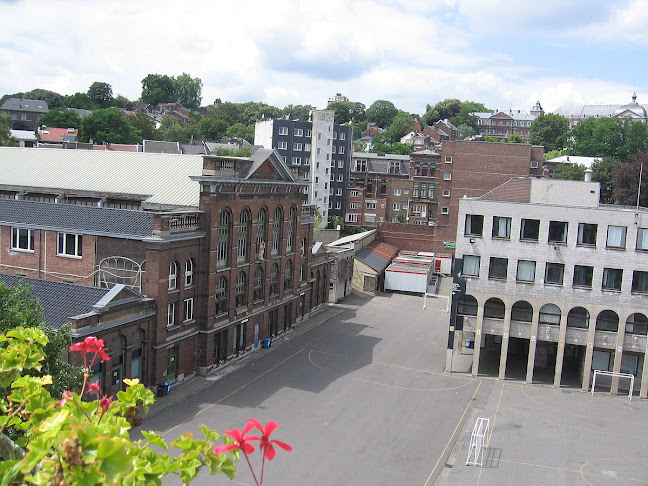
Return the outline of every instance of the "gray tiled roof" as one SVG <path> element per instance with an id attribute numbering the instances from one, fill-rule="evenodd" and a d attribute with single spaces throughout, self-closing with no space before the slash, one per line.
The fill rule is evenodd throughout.
<path id="1" fill-rule="evenodd" d="M 53 281 L 4 274 L 0 274 L 0 282 L 10 287 L 17 287 L 21 282 L 31 287 L 33 295 L 37 298 L 42 308 L 45 320 L 48 326 L 58 329 L 68 322 L 70 317 L 91 312 L 93 310 L 92 306 L 109 293 L 110 289 L 99 288 Z"/>
<path id="2" fill-rule="evenodd" d="M 13 98 L 8 98 L 3 104 L 0 108 L 2 110 L 21 111 L 26 112 L 45 113 L 49 111 L 47 102 L 40 100 L 23 99 Z"/>
<path id="3" fill-rule="evenodd" d="M 153 220 L 154 214 L 149 212 L 95 207 L 67 204 L 58 204 L 8 199 L 0 199 L 0 223 L 15 224 L 45 228 L 67 229 L 87 234 L 123 235 L 145 237 L 151 235 L 153 228 Z"/>

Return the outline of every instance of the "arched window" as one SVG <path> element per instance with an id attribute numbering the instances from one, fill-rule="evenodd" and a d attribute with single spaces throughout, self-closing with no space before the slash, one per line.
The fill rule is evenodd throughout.
<path id="1" fill-rule="evenodd" d="M 640 313 L 635 313 L 630 315 L 626 321 L 626 327 L 625 332 L 629 334 L 648 335 L 648 318 L 644 314 Z"/>
<path id="2" fill-rule="evenodd" d="M 567 318 L 567 327 L 584 328 L 589 328 L 589 312 L 585 308 L 581 307 L 573 307 L 569 312 Z"/>
<path id="3" fill-rule="evenodd" d="M 289 216 L 287 225 L 286 246 L 286 252 L 292 252 L 293 250 L 295 238 L 296 218 L 296 210 L 294 206 L 291 206 L 289 210 Z"/>
<path id="4" fill-rule="evenodd" d="M 544 324 L 556 325 L 560 325 L 561 313 L 560 308 L 554 304 L 546 304 L 539 310 L 539 323 Z"/>
<path id="5" fill-rule="evenodd" d="M 272 255 L 278 255 L 279 251 L 281 239 L 281 228 L 283 220 L 283 216 L 281 208 L 277 207 L 274 214 L 274 219 L 272 229 Z"/>
<path id="6" fill-rule="evenodd" d="M 528 302 L 524 301 L 518 301 L 512 306 L 511 313 L 511 320 L 523 322 L 531 322 L 533 315 L 533 307 Z"/>
<path id="7" fill-rule="evenodd" d="M 186 261 L 185 266 L 185 287 L 191 287 L 194 283 L 193 273 L 194 271 L 194 260 L 191 258 Z"/>
<path id="8" fill-rule="evenodd" d="M 617 313 L 611 310 L 604 310 L 598 314 L 596 321 L 596 330 L 600 330 L 616 332 L 618 331 L 619 317 Z"/>
<path id="9" fill-rule="evenodd" d="M 133 334 L 132 340 L 131 359 L 131 369 L 130 378 L 133 379 L 137 378 L 142 379 L 142 373 L 143 353 L 144 331 L 140 329 L 136 329 Z"/>
<path id="10" fill-rule="evenodd" d="M 293 270 L 294 272 L 292 260 L 288 259 L 286 262 L 284 276 L 284 289 L 288 289 L 292 288 L 293 276 Z"/>
<path id="11" fill-rule="evenodd" d="M 215 301 L 216 305 L 215 310 L 215 314 L 218 315 L 227 312 L 228 307 L 227 302 L 227 279 L 222 275 L 218 280 L 215 291 Z"/>
<path id="12" fill-rule="evenodd" d="M 250 221 L 250 216 L 249 211 L 246 209 L 241 212 L 240 217 L 239 231 L 238 235 L 237 256 L 237 263 L 243 263 L 247 261 L 248 249 L 248 241 Z"/>
<path id="13" fill-rule="evenodd" d="M 261 208 L 258 213 L 257 220 L 256 230 L 257 234 L 256 239 L 256 244 L 257 258 L 261 259 L 265 258 L 266 235 L 267 213 L 265 209 Z"/>
<path id="14" fill-rule="evenodd" d="M 271 268 L 270 279 L 270 295 L 275 295 L 279 293 L 279 268 L 277 263 L 273 263 Z"/>
<path id="15" fill-rule="evenodd" d="M 484 308 L 484 317 L 489 318 L 504 319 L 505 308 L 504 304 L 502 300 L 498 298 L 491 298 L 486 301 Z"/>
<path id="16" fill-rule="evenodd" d="M 308 241 L 307 238 L 303 238 L 301 244 L 300 253 L 301 257 L 306 257 L 306 253 L 308 245 Z"/>
<path id="17" fill-rule="evenodd" d="M 237 278 L 235 291 L 236 297 L 236 307 L 241 307 L 247 305 L 247 277 L 245 272 L 242 271 L 238 274 Z"/>
<path id="18" fill-rule="evenodd" d="M 320 301 L 323 303 L 327 301 L 327 293 L 329 288 L 329 284 L 326 271 L 322 271 L 322 280 L 320 285 L 321 291 L 322 296 Z"/>
<path id="19" fill-rule="evenodd" d="M 228 263 L 229 244 L 230 230 L 230 214 L 225 210 L 223 210 L 220 215 L 219 221 L 218 232 L 217 255 L 217 268 L 227 267 Z"/>
<path id="20" fill-rule="evenodd" d="M 169 266 L 168 284 L 168 288 L 169 290 L 173 290 L 177 289 L 178 266 L 178 264 L 176 261 L 172 261 Z"/>
<path id="21" fill-rule="evenodd" d="M 457 305 L 457 314 L 461 315 L 476 316 L 478 309 L 478 304 L 476 298 L 471 295 L 466 294 L 459 297 Z"/>
<path id="22" fill-rule="evenodd" d="M 254 276 L 254 295 L 253 297 L 254 301 L 258 301 L 264 299 L 264 280 L 263 269 L 261 266 L 257 266 Z"/>

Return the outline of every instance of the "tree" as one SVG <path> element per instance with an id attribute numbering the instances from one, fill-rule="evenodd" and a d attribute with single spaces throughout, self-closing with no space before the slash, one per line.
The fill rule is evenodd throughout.
<path id="1" fill-rule="evenodd" d="M 128 144 L 137 142 L 137 136 L 131 124 L 127 120 L 118 108 L 97 109 L 90 115 L 85 117 L 81 120 L 80 135 L 80 139 L 83 141 L 93 140 L 94 144 L 111 143 L 121 143 Z"/>
<path id="2" fill-rule="evenodd" d="M 379 142 L 373 144 L 370 150 L 371 153 L 385 153 L 407 155 L 411 153 L 411 148 L 406 144 L 398 142 L 399 143 L 389 144 Z"/>
<path id="3" fill-rule="evenodd" d="M 119 94 L 113 99 L 112 106 L 113 106 L 127 110 L 132 110 L 136 103 L 130 100 L 126 97 L 120 94 Z"/>
<path id="4" fill-rule="evenodd" d="M 188 73 L 184 73 L 176 77 L 174 81 L 175 97 L 175 101 L 190 109 L 194 109 L 199 108 L 202 100 L 202 82 L 200 78 L 192 78 Z"/>
<path id="5" fill-rule="evenodd" d="M 405 214 L 406 213 L 400 212 L 395 215 L 396 222 L 402 224 L 406 222 L 407 218 Z"/>
<path id="6" fill-rule="evenodd" d="M 168 103 L 176 101 L 175 90 L 175 86 L 173 78 L 166 75 L 153 74 L 149 74 L 141 81 L 142 87 L 141 99 L 143 103 L 151 104 L 155 105 L 161 103 Z"/>
<path id="7" fill-rule="evenodd" d="M 64 106 L 64 100 L 63 96 L 58 93 L 49 90 L 41 89 L 35 89 L 28 92 L 24 93 L 23 98 L 27 99 L 42 100 L 48 103 L 48 109 L 51 109 Z"/>
<path id="8" fill-rule="evenodd" d="M 311 105 L 286 105 L 281 111 L 281 115 L 288 119 L 293 120 L 308 121 L 310 118 L 310 113 L 316 108 Z"/>
<path id="9" fill-rule="evenodd" d="M 214 111 L 228 118 L 230 126 L 236 123 L 241 123 L 245 125 L 253 125 L 258 121 L 273 118 L 279 118 L 282 114 L 282 110 L 274 106 L 261 102 L 247 102 L 242 104 L 228 103 L 223 103 Z"/>
<path id="10" fill-rule="evenodd" d="M 225 135 L 228 125 L 224 120 L 210 116 L 207 116 L 200 121 L 197 126 L 197 133 L 200 138 L 207 141 L 219 141 Z"/>
<path id="11" fill-rule="evenodd" d="M 552 178 L 556 179 L 571 180 L 576 180 L 583 181 L 586 168 L 583 164 L 576 164 L 567 163 L 563 164 L 558 164 L 555 168 L 553 173 Z"/>
<path id="12" fill-rule="evenodd" d="M 571 145 L 571 151 L 572 155 L 615 157 L 624 162 L 631 160 L 639 154 L 648 151 L 648 126 L 644 123 L 628 119 L 610 118 L 591 118 L 582 121 L 571 130 L 568 135 Z"/>
<path id="13" fill-rule="evenodd" d="M 399 112 L 392 102 L 384 100 L 377 100 L 372 103 L 366 111 L 366 117 L 367 121 L 376 123 L 379 127 L 384 128 L 391 124 L 393 120 Z"/>
<path id="14" fill-rule="evenodd" d="M 525 138 L 518 134 L 513 134 L 508 136 L 505 142 L 510 143 L 527 143 L 527 141 Z"/>
<path id="15" fill-rule="evenodd" d="M 565 155 L 569 152 L 562 150 L 550 150 L 549 152 L 545 151 L 543 155 L 544 160 L 550 160 Z"/>
<path id="16" fill-rule="evenodd" d="M 245 140 L 251 143 L 254 141 L 254 132 L 255 130 L 253 125 L 245 125 L 241 123 L 236 123 L 228 127 L 225 133 L 225 138 L 240 138 Z"/>
<path id="17" fill-rule="evenodd" d="M 93 82 L 89 88 L 87 93 L 90 99 L 100 108 L 107 108 L 112 105 L 113 97 L 112 88 L 110 84 L 103 82 Z"/>
<path id="18" fill-rule="evenodd" d="M 402 137 L 413 130 L 414 126 L 414 120 L 410 114 L 401 111 L 393 120 L 390 126 L 386 130 L 375 137 L 374 142 L 378 143 L 382 142 L 392 144 L 399 142 Z"/>
<path id="19" fill-rule="evenodd" d="M 485 112 L 490 111 L 481 103 L 470 101 L 463 101 L 459 103 L 460 109 L 455 115 L 449 118 L 450 122 L 457 127 L 461 125 L 469 126 L 474 130 L 475 134 L 479 133 L 478 120 L 477 116 L 471 114 L 475 112 Z"/>
<path id="20" fill-rule="evenodd" d="M 561 150 L 565 147 L 566 141 L 566 135 L 569 130 L 569 120 L 561 115 L 548 113 L 550 114 L 541 114 L 532 122 L 530 132 L 530 142 L 535 145 L 543 145 L 546 151 L 557 150 Z"/>
<path id="21" fill-rule="evenodd" d="M 12 137 L 10 132 L 12 124 L 11 119 L 9 114 L 0 112 L 0 146 L 18 146 L 17 141 Z"/>
<path id="22" fill-rule="evenodd" d="M 145 113 L 138 112 L 129 116 L 127 119 L 128 123 L 133 127 L 133 132 L 137 139 L 138 140 L 154 140 L 157 138 L 156 134 L 155 121 L 152 117 Z"/>
<path id="23" fill-rule="evenodd" d="M 65 128 L 79 128 L 81 123 L 81 119 L 74 110 L 63 107 L 61 107 L 50 110 L 41 117 L 39 122 L 40 124 L 48 127 Z"/>
<path id="24" fill-rule="evenodd" d="M 619 164 L 614 171 L 614 181 L 613 196 L 616 204 L 631 206 L 637 205 L 637 193 L 639 189 L 640 173 L 643 164 L 643 173 L 641 179 L 641 184 L 639 205 L 642 207 L 648 207 L 648 178 L 646 173 L 648 170 L 648 154 L 640 154 L 633 162 Z"/>
<path id="25" fill-rule="evenodd" d="M 478 134 L 479 130 L 475 129 L 471 126 L 466 124 L 459 124 L 461 125 L 456 125 L 457 131 L 458 129 L 459 134 L 457 138 L 461 140 L 469 138 L 474 136 Z"/>
<path id="26" fill-rule="evenodd" d="M 88 95 L 87 93 L 76 92 L 75 94 L 66 96 L 64 100 L 65 106 L 69 108 L 75 108 L 80 109 L 93 110 L 97 108 L 97 106 Z"/>
<path id="27" fill-rule="evenodd" d="M 183 143 L 188 143 L 193 135 L 194 136 L 196 132 L 196 126 L 191 124 L 183 124 L 176 118 L 170 115 L 167 115 L 163 117 L 160 128 L 159 127 L 160 138 L 165 141 L 173 141 Z"/>
<path id="28" fill-rule="evenodd" d="M 592 164 L 591 168 L 593 172 L 592 176 L 592 180 L 600 183 L 600 202 L 606 204 L 614 204 L 614 186 L 615 188 L 614 174 L 617 168 L 621 163 L 618 159 L 607 157 L 596 161 Z"/>
<path id="29" fill-rule="evenodd" d="M 428 126 L 440 120 L 449 119 L 453 117 L 461 111 L 461 102 L 457 99 L 446 99 L 439 102 L 432 107 L 431 108 L 428 104 L 426 113 L 422 118 L 423 123 Z"/>
<path id="30" fill-rule="evenodd" d="M 61 359 L 71 342 L 69 325 L 58 329 L 54 329 L 47 326 L 43 317 L 42 309 L 33 295 L 30 286 L 21 284 L 16 287 L 10 287 L 0 282 L 0 334 L 5 334 L 9 331 L 20 326 L 37 329 L 45 334 L 49 343 L 44 347 L 45 357 L 42 368 L 37 376 L 53 375 L 53 382 L 48 387 L 53 395 L 58 396 L 65 390 L 78 386 L 81 382 L 81 376 L 75 368 Z M 0 393 L 3 397 L 7 393 Z"/>
<path id="31" fill-rule="evenodd" d="M 366 118 L 365 105 L 359 102 L 333 102 L 328 104 L 327 109 L 335 111 L 335 122 L 339 124 L 347 123 L 352 121 L 355 122 L 362 121 Z"/>

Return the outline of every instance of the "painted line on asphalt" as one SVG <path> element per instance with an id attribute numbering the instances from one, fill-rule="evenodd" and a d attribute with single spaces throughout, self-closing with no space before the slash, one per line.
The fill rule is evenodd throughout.
<path id="1" fill-rule="evenodd" d="M 493 419 L 493 424 L 492 424 L 487 444 L 487 448 L 490 445 L 498 414 L 503 394 L 505 383 L 502 383 L 502 386 L 495 413 Z"/>
<path id="2" fill-rule="evenodd" d="M 602 459 L 598 459 L 587 462 L 582 465 L 579 472 L 583 480 L 590 486 L 595 486 L 585 478 L 585 475 L 595 475 L 599 476 L 602 475 L 609 478 L 614 479 L 621 479 L 627 481 L 637 482 L 642 483 L 648 483 L 648 481 L 639 479 L 616 476 L 610 476 L 599 473 L 592 473 L 584 471 L 585 467 L 596 462 L 600 462 L 604 461 L 611 462 L 615 461 L 631 463 L 632 464 L 638 464 L 646 466 L 648 463 L 637 461 L 625 459 L 608 459 L 604 458 Z"/>
<path id="3" fill-rule="evenodd" d="M 194 418 L 227 399 L 245 388 L 249 385 L 255 382 L 264 376 L 273 371 L 305 350 L 305 348 L 303 348 L 282 361 L 241 386 L 200 411 L 178 424 L 164 432 L 160 435 L 164 436 L 186 423 L 194 419 Z"/>
<path id="4" fill-rule="evenodd" d="M 410 391 L 421 391 L 428 392 L 445 391 L 456 390 L 467 386 L 475 380 L 471 378 L 468 382 L 454 387 L 438 388 L 416 388 L 393 385 L 375 381 L 362 379 L 361 378 L 347 377 L 354 381 L 386 387 Z M 318 351 L 312 350 L 309 353 L 308 358 L 312 365 L 328 373 L 338 376 L 343 376 L 343 374 L 337 373 L 315 363 L 312 358 L 312 353 Z M 365 364 L 372 364 L 374 363 L 368 360 Z M 444 377 L 448 375 L 440 375 Z M 413 371 L 419 371 L 418 369 Z M 432 375 L 434 373 L 428 373 Z"/>
<path id="5" fill-rule="evenodd" d="M 525 392 L 526 385 L 520 385 L 520 389 L 523 394 L 530 400 L 546 408 L 548 408 L 564 414 L 567 414 L 575 416 L 586 419 L 609 421 L 617 423 L 623 423 L 632 425 L 636 425 L 644 427 L 648 427 L 648 423 L 637 422 L 622 420 L 615 418 L 608 418 L 591 416 L 565 410 L 549 405 L 543 403 L 537 399 L 530 396 L 530 395 Z"/>
<path id="6" fill-rule="evenodd" d="M 427 486 L 439 465 L 447 450 L 458 431 L 462 422 L 468 411 L 483 381 L 480 380 L 471 398 L 468 403 L 455 428 L 452 434 L 437 461 L 427 480 L 424 484 L 424 486 Z"/>

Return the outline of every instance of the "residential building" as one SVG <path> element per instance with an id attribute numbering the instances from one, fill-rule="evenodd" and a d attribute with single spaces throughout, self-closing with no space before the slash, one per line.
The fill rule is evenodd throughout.
<path id="1" fill-rule="evenodd" d="M 594 370 L 626 373 L 636 378 L 635 388 L 644 399 L 648 392 L 648 362 L 647 358 L 648 305 L 648 209 L 599 204 L 599 184 L 589 181 L 568 181 L 527 177 L 512 179 L 479 198 L 462 198 L 459 203 L 455 261 L 455 292 L 446 369 L 451 372 L 453 354 L 472 354 L 472 375 L 490 374 L 502 379 L 512 377 L 531 382 L 576 386 L 588 391 Z M 608 378 L 606 383 L 614 393 L 621 387 L 629 388 L 629 381 Z"/>
<path id="2" fill-rule="evenodd" d="M 34 131 L 40 125 L 39 121 L 41 116 L 49 111 L 47 102 L 41 100 L 37 100 L 13 98 L 9 98 L 0 106 L 0 110 L 9 113 L 12 123 L 11 128 L 15 130 L 29 130 Z"/>
<path id="3" fill-rule="evenodd" d="M 518 135 L 528 140 L 530 137 L 530 130 L 532 122 L 541 114 L 545 112 L 538 101 L 531 111 L 531 113 L 520 110 L 508 110 L 489 112 L 476 112 L 471 114 L 477 117 L 477 123 L 481 134 L 497 138 L 505 139 L 512 135 Z"/>
<path id="4" fill-rule="evenodd" d="M 345 96 L 344 96 L 340 93 L 336 93 L 336 95 L 335 96 L 328 99 L 328 104 L 336 102 L 349 102 L 349 98 Z"/>
<path id="5" fill-rule="evenodd" d="M 313 110 L 310 121 L 300 121 L 277 119 L 256 122 L 254 144 L 275 149 L 285 163 L 292 168 L 301 167 L 305 179 L 308 183 L 305 188 L 305 201 L 316 206 L 322 218 L 322 226 L 326 226 L 329 216 L 343 216 L 352 150 L 352 127 L 348 125 L 341 125 L 334 123 L 334 110 Z"/>
<path id="6" fill-rule="evenodd" d="M 46 150 L 1 147 L 0 168 L 4 175 L 0 184 L 0 272 L 67 285 L 71 294 L 81 285 L 98 289 L 92 298 L 106 302 L 107 310 L 95 309 L 97 316 L 83 322 L 83 335 L 105 336 L 110 353 L 141 346 L 142 381 L 151 386 L 167 380 L 177 383 L 197 372 L 205 374 L 228 365 L 258 345 L 261 338 L 289 332 L 294 325 L 327 302 L 331 260 L 325 251 L 311 252 L 315 207 L 302 204 L 303 185 L 273 149 L 259 149 L 249 157 L 199 156 L 147 153 L 50 149 Z M 105 289 L 128 287 L 133 308 L 125 307 L 121 312 L 134 318 L 125 328 L 115 316 L 123 298 L 106 294 Z M 110 366 L 97 371 L 110 387 Z M 132 377 L 126 360 L 123 377 Z M 84 297 L 88 307 L 93 303 Z"/>
<path id="7" fill-rule="evenodd" d="M 78 142 L 78 129 L 72 128 L 60 128 L 40 126 L 37 129 L 38 146 L 47 145 L 52 145 L 60 146 L 64 143 Z"/>

